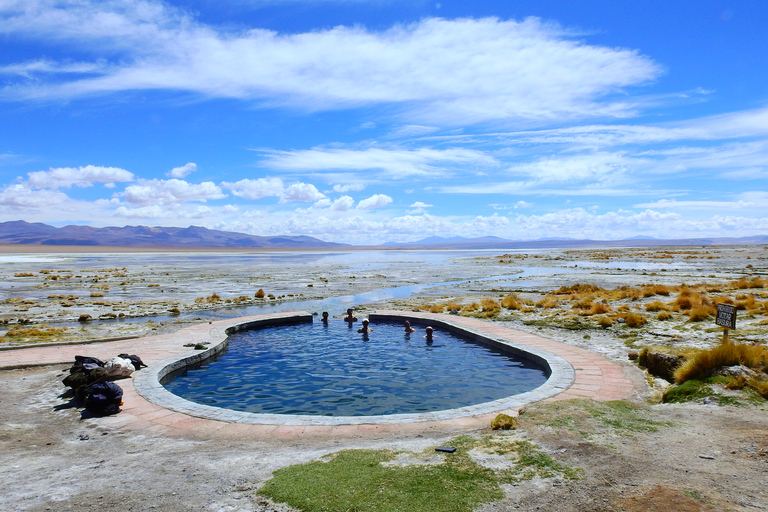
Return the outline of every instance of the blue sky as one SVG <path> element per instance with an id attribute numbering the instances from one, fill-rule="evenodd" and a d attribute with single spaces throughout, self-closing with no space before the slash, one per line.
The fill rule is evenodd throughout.
<path id="1" fill-rule="evenodd" d="M 768 231 L 768 2 L 755 1 L 485 1 L 313 0 L 235 1 L 0 0 L 0 221 L 23 220 L 53 224 L 201 226 L 261 235 L 291 234 L 359 244 L 417 240 L 429 236 L 500 236 L 508 239 L 749 236 Z"/>

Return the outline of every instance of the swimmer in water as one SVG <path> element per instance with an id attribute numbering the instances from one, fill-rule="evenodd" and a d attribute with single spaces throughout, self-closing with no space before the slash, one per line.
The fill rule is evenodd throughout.
<path id="1" fill-rule="evenodd" d="M 347 311 L 347 315 L 344 319 L 345 321 L 350 322 L 354 322 L 358 320 L 353 314 L 353 312 L 352 308 L 348 308 Z"/>
<path id="2" fill-rule="evenodd" d="M 426 339 L 426 343 L 430 346 L 433 342 L 434 337 L 433 334 L 433 328 L 429 325 L 426 329 L 426 335 L 423 337 Z"/>
<path id="3" fill-rule="evenodd" d="M 406 333 L 410 333 L 415 332 L 415 329 L 412 328 L 409 321 L 405 321 L 404 324 L 404 332 Z"/>
<path id="4" fill-rule="evenodd" d="M 329 313 L 326 311 L 325 310 L 322 314 L 322 322 L 324 323 L 328 323 L 329 319 Z"/>
<path id="5" fill-rule="evenodd" d="M 362 327 L 356 332 L 366 334 L 372 332 L 372 329 L 368 327 L 369 323 L 369 319 L 366 319 L 362 321 Z"/>

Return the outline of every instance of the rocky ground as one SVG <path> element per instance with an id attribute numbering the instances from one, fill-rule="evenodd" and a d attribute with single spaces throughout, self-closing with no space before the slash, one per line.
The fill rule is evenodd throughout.
<path id="1" fill-rule="evenodd" d="M 7 319 L 5 343 L 68 339 L 73 340 L 129 334 L 141 335 L 175 329 L 214 308 L 236 314 L 263 301 L 282 304 L 347 295 L 390 286 L 450 282 L 455 284 L 420 289 L 413 296 L 355 303 L 356 309 L 442 307 L 446 313 L 476 303 L 480 306 L 462 314 L 488 315 L 490 321 L 509 322 L 511 326 L 588 348 L 628 365 L 627 351 L 647 344 L 671 346 L 710 346 L 717 343 L 722 332 L 710 318 L 692 322 L 690 310 L 673 308 L 684 287 L 707 299 L 727 297 L 734 303 L 742 302 L 735 337 L 745 342 L 765 341 L 767 285 L 750 287 L 749 280 L 766 278 L 768 250 L 762 246 L 725 248 L 679 248 L 474 255 L 439 265 L 425 265 L 421 259 L 403 255 L 375 264 L 365 261 L 323 257 L 290 265 L 278 262 L 247 266 L 240 259 L 225 267 L 208 259 L 190 264 L 166 264 L 147 255 L 123 265 L 77 259 L 0 264 L 0 276 L 6 300 L 0 307 L 0 318 Z M 50 367 L 0 372 L 0 510 L 285 510 L 261 499 L 254 493 L 276 468 L 311 460 L 346 447 L 417 451 L 441 444 L 460 432 L 425 433 L 419 436 L 253 442 L 227 439 L 190 440 L 104 428 L 67 407 L 60 368 Z M 482 510 L 561 510 L 565 511 L 718 510 L 755 511 L 768 509 L 768 408 L 740 397 L 741 405 L 721 405 L 710 399 L 684 404 L 658 404 L 655 398 L 665 383 L 648 378 L 649 387 L 635 399 L 643 408 L 627 416 L 606 418 L 604 413 L 585 402 L 530 405 L 521 417 L 517 434 L 534 441 L 559 461 L 584 470 L 579 480 L 536 479 L 505 487 L 506 498 Z M 595 290 L 585 294 L 560 294 L 557 307 L 536 306 L 558 289 L 579 283 L 611 291 L 623 286 L 640 290 L 648 284 L 669 286 L 669 295 L 611 295 Z M 81 314 L 97 318 L 110 311 L 129 319 L 162 313 L 176 307 L 180 316 L 155 317 L 154 323 L 76 322 Z M 516 294 L 521 309 L 482 310 L 485 298 L 500 302 L 511 293 Z M 68 328 L 48 335 L 8 336 L 13 327 L 39 329 Z M 576 305 L 583 301 L 608 305 L 610 310 L 588 315 Z M 645 309 L 656 300 L 669 307 L 670 319 L 659 320 L 659 312 Z M 630 313 L 644 316 L 646 323 L 634 328 L 619 320 Z M 225 303 L 247 293 L 245 304 Z M 264 300 L 253 297 L 260 287 L 265 293 Z M 612 321 L 608 326 L 599 325 L 601 316 Z"/>

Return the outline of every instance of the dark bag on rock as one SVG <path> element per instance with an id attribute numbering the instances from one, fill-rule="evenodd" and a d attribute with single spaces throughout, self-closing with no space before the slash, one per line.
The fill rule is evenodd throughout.
<path id="1" fill-rule="evenodd" d="M 117 413 L 120 411 L 119 407 L 122 403 L 123 390 L 117 384 L 109 382 L 101 382 L 89 385 L 84 390 L 84 400 L 85 408 L 94 415 L 108 415 Z"/>

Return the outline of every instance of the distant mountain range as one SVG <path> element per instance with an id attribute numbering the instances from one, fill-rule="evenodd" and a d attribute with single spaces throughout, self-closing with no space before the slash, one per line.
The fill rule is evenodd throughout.
<path id="1" fill-rule="evenodd" d="M 87 226 L 70 225 L 59 228 L 41 223 L 30 223 L 23 221 L 0 222 L 0 244 L 27 244 L 53 246 L 85 246 L 171 248 L 283 248 L 288 249 L 359 248 L 363 247 L 330 242 L 307 236 L 257 236 L 234 232 L 219 231 L 196 226 L 184 228 L 135 226 L 95 228 Z M 446 238 L 433 236 L 415 242 L 403 243 L 391 242 L 377 246 L 365 246 L 365 248 L 396 249 L 531 249 L 609 247 L 691 246 L 768 244 L 768 234 L 748 237 L 731 238 L 659 239 L 642 236 L 621 240 L 579 240 L 568 238 L 545 238 L 536 240 L 520 241 L 510 240 L 492 236 L 476 238 L 466 238 L 457 236 Z"/>
<path id="2" fill-rule="evenodd" d="M 214 230 L 196 226 L 185 228 L 134 226 L 95 228 L 87 226 L 71 225 L 59 228 L 41 223 L 30 223 L 23 221 L 0 222 L 0 244 L 24 244 L 47 245 L 136 247 L 159 248 L 333 248 L 348 247 L 344 244 L 328 242 L 308 236 L 258 236 L 239 233 Z"/>
<path id="3" fill-rule="evenodd" d="M 703 238 L 681 239 L 660 239 L 644 236 L 639 236 L 621 240 L 581 240 L 569 238 L 544 238 L 535 240 L 517 241 L 494 237 L 466 238 L 457 236 L 448 238 L 432 237 L 409 243 L 400 243 L 390 242 L 381 246 L 386 248 L 431 249 L 531 249 L 564 248 L 615 247 L 689 246 L 768 244 L 768 234 L 747 237 L 735 238 Z"/>

